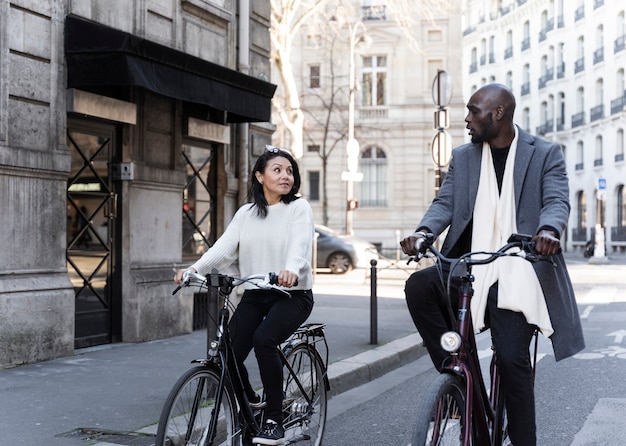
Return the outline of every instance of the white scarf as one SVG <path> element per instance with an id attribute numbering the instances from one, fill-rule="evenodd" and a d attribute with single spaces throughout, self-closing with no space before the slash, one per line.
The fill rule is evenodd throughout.
<path id="1" fill-rule="evenodd" d="M 547 338 L 552 334 L 553 330 L 542 289 L 532 265 L 523 259 L 512 257 L 503 257 L 487 265 L 479 265 L 474 267 L 475 280 L 474 285 L 475 292 L 471 304 L 474 328 L 478 331 L 484 329 L 488 290 L 498 280 L 498 308 L 524 313 L 528 323 L 536 325 Z M 517 127 L 506 161 L 501 190 L 498 194 L 498 186 L 489 143 L 483 142 L 481 166 L 478 191 L 473 216 L 472 251 L 495 251 L 504 245 L 511 234 L 517 233 L 514 185 L 514 167 L 518 138 Z"/>

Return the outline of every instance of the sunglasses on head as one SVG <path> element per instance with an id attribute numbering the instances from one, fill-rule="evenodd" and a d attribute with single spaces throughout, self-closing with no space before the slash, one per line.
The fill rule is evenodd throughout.
<path id="1" fill-rule="evenodd" d="M 271 145 L 265 145 L 265 149 L 267 152 L 274 153 L 284 153 L 289 154 L 289 152 L 285 150 L 275 146 Z"/>

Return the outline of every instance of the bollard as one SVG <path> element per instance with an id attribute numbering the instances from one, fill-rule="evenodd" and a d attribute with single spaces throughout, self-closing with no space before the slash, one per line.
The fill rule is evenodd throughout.
<path id="1" fill-rule="evenodd" d="M 377 267 L 376 269 L 377 262 L 376 258 L 370 261 L 371 267 L 371 272 L 370 277 L 371 281 L 370 294 L 370 344 L 378 344 L 377 335 Z"/>

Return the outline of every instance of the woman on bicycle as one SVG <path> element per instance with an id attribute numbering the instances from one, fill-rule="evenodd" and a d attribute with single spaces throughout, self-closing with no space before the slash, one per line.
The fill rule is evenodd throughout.
<path id="1" fill-rule="evenodd" d="M 252 202 L 244 205 L 238 210 L 223 234 L 207 252 L 188 269 L 207 276 L 214 268 L 221 270 L 238 261 L 241 276 L 268 271 L 278 271 L 278 285 L 287 288 L 291 299 L 276 291 L 255 289 L 248 285 L 236 310 L 229 323 L 237 364 L 243 380 L 246 394 L 251 404 L 260 407 L 261 401 L 250 384 L 244 361 L 253 348 L 258 362 L 260 374 L 266 395 L 266 420 L 262 430 L 252 441 L 256 444 L 272 445 L 283 444 L 284 430 L 282 424 L 282 365 L 276 346 L 284 341 L 308 318 L 313 306 L 311 258 L 314 233 L 314 224 L 312 210 L 308 202 L 297 196 L 301 181 L 298 165 L 290 153 L 272 146 L 266 146 L 266 150 L 258 159 L 252 171 L 250 194 Z M 177 284 L 181 283 L 184 270 L 177 270 L 174 280 Z"/>

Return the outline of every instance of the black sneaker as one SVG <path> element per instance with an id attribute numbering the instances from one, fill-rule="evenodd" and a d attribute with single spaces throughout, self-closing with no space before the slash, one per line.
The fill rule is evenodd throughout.
<path id="1" fill-rule="evenodd" d="M 253 409 L 261 409 L 265 407 L 266 406 L 266 402 L 262 400 L 260 396 L 256 393 L 253 398 L 249 398 L 249 406 Z"/>
<path id="2" fill-rule="evenodd" d="M 261 432 L 257 436 L 253 438 L 252 443 L 258 445 L 282 445 L 284 442 L 284 430 L 283 426 L 270 419 L 267 419 L 263 428 Z"/>

